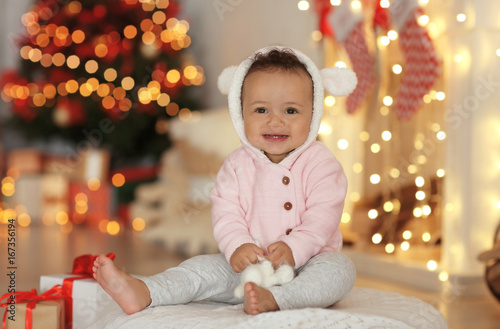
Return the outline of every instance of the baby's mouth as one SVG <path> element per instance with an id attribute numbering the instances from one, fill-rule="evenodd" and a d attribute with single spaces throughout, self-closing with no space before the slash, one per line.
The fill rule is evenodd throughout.
<path id="1" fill-rule="evenodd" d="M 272 134 L 264 134 L 263 137 L 267 139 L 280 139 L 287 138 L 288 136 L 288 135 Z"/>
<path id="2" fill-rule="evenodd" d="M 264 134 L 262 135 L 265 140 L 273 142 L 280 142 L 285 140 L 289 137 L 288 135 L 276 134 Z"/>

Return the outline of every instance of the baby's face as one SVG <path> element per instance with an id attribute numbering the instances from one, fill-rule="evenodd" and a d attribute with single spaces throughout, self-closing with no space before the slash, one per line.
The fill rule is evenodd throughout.
<path id="1" fill-rule="evenodd" d="M 277 71 L 256 71 L 246 76 L 242 91 L 242 102 L 245 133 L 248 140 L 253 146 L 261 149 L 272 162 L 278 163 L 282 160 L 292 151 L 303 144 L 308 138 L 312 116 L 313 102 L 313 88 L 311 78 L 304 72 L 285 72 Z"/>

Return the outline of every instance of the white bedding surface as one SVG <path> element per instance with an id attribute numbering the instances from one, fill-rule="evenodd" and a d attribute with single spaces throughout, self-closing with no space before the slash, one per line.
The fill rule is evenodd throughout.
<path id="1" fill-rule="evenodd" d="M 252 329 L 257 328 L 267 329 L 272 328 L 305 328 L 309 329 L 332 328 L 339 329 L 350 328 L 383 329 L 404 329 L 408 328 L 425 329 L 446 329 L 448 325 L 440 313 L 432 306 L 416 298 L 408 297 L 395 293 L 365 288 L 354 288 L 349 297 L 336 305 L 326 309 L 310 309 L 291 310 L 267 313 L 251 316 L 244 313 L 242 305 L 232 305 L 210 302 L 198 302 L 185 305 L 165 306 L 151 308 L 132 315 L 127 315 L 114 303 L 108 305 L 104 317 L 100 318 L 91 328 L 95 329 L 108 328 L 126 329 L 153 328 L 197 329 L 244 328 Z"/>

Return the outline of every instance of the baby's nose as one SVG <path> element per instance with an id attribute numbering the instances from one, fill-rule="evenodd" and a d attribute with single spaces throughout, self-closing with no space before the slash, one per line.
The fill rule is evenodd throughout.
<path id="1" fill-rule="evenodd" d="M 284 125 L 284 121 L 282 117 L 279 115 L 275 114 L 271 114 L 269 118 L 268 124 L 272 126 L 280 126 Z"/>

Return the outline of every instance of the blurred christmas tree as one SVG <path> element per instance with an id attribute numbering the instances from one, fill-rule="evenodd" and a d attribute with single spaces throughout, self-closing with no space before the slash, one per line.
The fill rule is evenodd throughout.
<path id="1" fill-rule="evenodd" d="M 4 101 L 12 103 L 13 123 L 29 137 L 42 137 L 59 136 L 77 143 L 86 141 L 94 146 L 109 148 L 113 157 L 124 158 L 147 154 L 159 155 L 169 145 L 167 136 L 169 118 L 176 115 L 189 116 L 196 106 L 188 86 L 203 84 L 205 78 L 201 67 L 193 65 L 183 50 L 190 45 L 191 40 L 187 33 L 190 24 L 175 17 L 179 12 L 178 5 L 172 0 L 99 0 L 69 1 L 37 0 L 30 12 L 23 15 L 22 22 L 28 33 L 19 41 L 21 62 L 17 71 L 4 72 L 0 80 L 1 96 Z"/>

